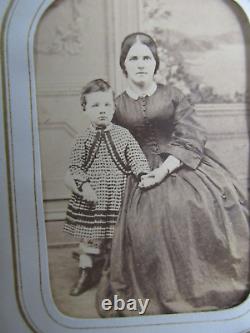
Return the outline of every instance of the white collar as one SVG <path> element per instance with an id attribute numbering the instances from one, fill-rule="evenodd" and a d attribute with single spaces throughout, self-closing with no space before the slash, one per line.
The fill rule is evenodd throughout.
<path id="1" fill-rule="evenodd" d="M 157 88 L 157 85 L 154 80 L 152 83 L 152 84 L 148 90 L 142 94 L 137 93 L 133 91 L 130 87 L 127 87 L 125 91 L 126 91 L 129 96 L 130 97 L 135 100 L 137 100 L 139 97 L 152 96 L 155 92 Z"/>

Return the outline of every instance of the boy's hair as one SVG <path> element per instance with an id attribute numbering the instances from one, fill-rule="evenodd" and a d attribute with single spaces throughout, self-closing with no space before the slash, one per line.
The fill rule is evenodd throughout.
<path id="1" fill-rule="evenodd" d="M 109 83 L 102 79 L 96 79 L 91 81 L 85 86 L 84 86 L 81 92 L 80 98 L 80 102 L 83 109 L 83 111 L 85 111 L 86 101 L 86 95 L 95 92 L 105 92 L 111 90 L 113 94 L 113 98 L 115 97 L 111 87 L 109 84 Z"/>

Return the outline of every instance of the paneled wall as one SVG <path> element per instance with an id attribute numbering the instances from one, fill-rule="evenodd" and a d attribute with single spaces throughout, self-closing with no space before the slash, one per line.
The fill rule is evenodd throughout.
<path id="1" fill-rule="evenodd" d="M 85 117 L 80 107 L 79 97 L 82 86 L 92 79 L 101 77 L 109 81 L 117 93 L 125 87 L 119 65 L 120 42 L 124 36 L 133 31 L 138 30 L 138 2 L 133 0 L 103 0 L 99 1 L 87 0 L 63 0 L 55 1 L 42 18 L 38 27 L 35 39 L 35 51 L 38 116 L 39 121 L 44 201 L 46 220 L 54 220 L 63 219 L 65 215 L 65 207 L 69 194 L 63 182 L 73 139 L 77 132 L 88 125 L 88 121 Z"/>
<path id="2" fill-rule="evenodd" d="M 248 187 L 249 133 L 248 126 L 249 125 L 250 107 L 243 104 L 208 104 L 206 105 L 196 105 L 197 114 L 201 124 L 206 128 L 208 140 L 207 147 L 213 150 L 224 164 L 236 175 L 240 182 L 246 194 Z M 73 129 L 64 123 L 53 124 L 50 128 L 49 122 L 47 125 L 41 128 L 41 136 L 46 144 L 47 149 L 43 151 L 42 160 L 44 163 L 43 167 L 50 173 L 57 176 L 52 179 L 48 178 L 44 180 L 46 218 L 50 220 L 64 219 L 67 200 L 69 194 L 62 181 L 63 173 L 65 165 L 74 133 Z M 63 141 L 65 145 L 62 154 L 53 154 L 56 145 L 53 141 L 56 136 L 60 143 Z M 54 172 L 52 172 L 55 165 L 58 165 L 58 175 Z M 51 137 L 48 133 L 52 133 Z"/>
<path id="3" fill-rule="evenodd" d="M 140 29 L 141 9 L 139 0 L 104 0 L 100 1 L 86 0 L 63 0 L 55 1 L 53 6 L 46 12 L 39 25 L 35 41 L 35 49 L 37 88 L 37 97 L 40 137 L 40 143 L 45 214 L 48 233 L 49 244 L 70 241 L 61 231 L 68 199 L 70 194 L 64 185 L 63 178 L 67 167 L 67 163 L 73 139 L 77 132 L 89 124 L 80 108 L 79 95 L 82 86 L 88 81 L 98 77 L 106 79 L 111 83 L 117 93 L 124 89 L 125 83 L 119 65 L 120 43 L 124 36 L 129 33 Z M 247 193 L 248 173 L 248 124 L 250 108 L 244 104 L 205 104 L 196 106 L 197 112 L 201 122 L 208 131 L 208 147 L 212 148 L 226 165 L 238 176 L 243 188 Z"/>

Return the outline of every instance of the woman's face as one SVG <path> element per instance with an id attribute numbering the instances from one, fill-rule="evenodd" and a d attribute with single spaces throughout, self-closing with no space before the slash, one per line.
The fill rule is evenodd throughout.
<path id="1" fill-rule="evenodd" d="M 127 77 L 130 81 L 139 86 L 151 83 L 153 80 L 156 63 L 155 59 L 150 49 L 144 44 L 140 42 L 136 42 L 130 49 L 125 60 L 125 66 L 127 73 Z"/>

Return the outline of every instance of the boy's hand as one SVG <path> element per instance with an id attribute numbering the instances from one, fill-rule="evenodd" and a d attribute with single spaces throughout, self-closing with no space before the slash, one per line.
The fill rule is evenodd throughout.
<path id="1" fill-rule="evenodd" d="M 72 177 L 71 188 L 72 192 L 80 196 L 83 196 L 83 193 L 82 192 L 77 186 L 74 179 Z"/>
<path id="2" fill-rule="evenodd" d="M 97 203 L 98 200 L 97 197 L 95 190 L 92 188 L 89 182 L 87 182 L 82 185 L 82 190 L 80 195 L 82 195 L 86 201 L 94 203 Z"/>

